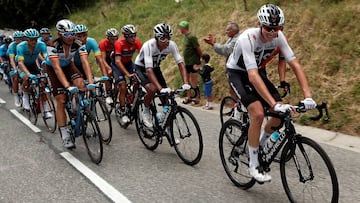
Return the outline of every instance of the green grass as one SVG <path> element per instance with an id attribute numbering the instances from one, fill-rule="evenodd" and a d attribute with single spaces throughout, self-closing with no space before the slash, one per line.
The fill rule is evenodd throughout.
<path id="1" fill-rule="evenodd" d="M 306 124 L 355 135 L 359 134 L 360 112 L 358 105 L 360 101 L 360 47 L 360 26 L 358 22 L 358 16 L 360 16 L 360 6 L 357 0 L 322 0 L 318 1 L 308 0 L 301 1 L 267 0 L 248 1 L 248 11 L 244 10 L 243 1 L 219 0 L 184 0 L 178 4 L 173 0 L 101 0 L 92 6 L 73 14 L 68 17 L 76 23 L 82 23 L 88 26 L 90 36 L 99 40 L 105 37 L 105 31 L 112 26 L 119 29 L 125 24 L 130 23 L 134 24 L 139 28 L 138 36 L 143 42 L 152 37 L 152 28 L 156 23 L 165 22 L 170 23 L 175 31 L 173 40 L 182 48 L 182 37 L 176 27 L 177 23 L 182 20 L 189 20 L 191 31 L 198 36 L 202 50 L 212 56 L 211 63 L 216 69 L 213 74 L 215 100 L 219 100 L 228 94 L 228 85 L 224 68 L 225 62 L 224 58 L 214 53 L 211 47 L 201 40 L 210 32 L 216 35 L 218 42 L 223 42 L 227 39 L 223 32 L 228 21 L 237 21 L 242 29 L 257 26 L 256 14 L 259 7 L 265 3 L 272 2 L 281 5 L 286 19 L 285 34 L 298 59 L 303 66 L 307 73 L 308 79 L 313 92 L 313 96 L 316 101 L 327 101 L 330 107 L 331 117 L 330 122 L 311 122 L 308 115 L 301 116 L 298 122 Z M 162 69 L 169 85 L 177 88 L 181 83 L 180 75 L 171 56 L 162 63 Z M 287 74 L 287 79 L 292 85 L 292 95 L 286 99 L 291 103 L 297 103 L 303 97 L 293 73 L 290 69 Z M 279 83 L 276 64 L 276 60 L 268 66 L 268 73 L 275 84 Z M 95 64 L 93 60 L 91 56 L 91 63 Z M 99 71 L 94 70 L 97 75 Z"/>

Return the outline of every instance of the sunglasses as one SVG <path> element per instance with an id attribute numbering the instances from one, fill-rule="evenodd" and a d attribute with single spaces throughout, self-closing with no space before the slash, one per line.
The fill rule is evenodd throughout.
<path id="1" fill-rule="evenodd" d="M 161 42 L 168 42 L 170 39 L 170 37 L 161 37 L 157 39 Z"/>
<path id="2" fill-rule="evenodd" d="M 126 38 L 136 38 L 136 34 L 128 34 L 124 35 L 125 37 Z"/>
<path id="3" fill-rule="evenodd" d="M 66 38 L 74 37 L 75 35 L 75 33 L 73 32 L 65 32 L 67 33 L 62 33 L 61 35 Z"/>
<path id="4" fill-rule="evenodd" d="M 109 40 L 114 41 L 118 40 L 118 37 L 108 37 Z"/>
<path id="5" fill-rule="evenodd" d="M 283 29 L 283 27 L 281 26 L 277 26 L 273 27 L 269 26 L 261 26 L 263 27 L 265 31 L 270 32 L 277 32 Z"/>

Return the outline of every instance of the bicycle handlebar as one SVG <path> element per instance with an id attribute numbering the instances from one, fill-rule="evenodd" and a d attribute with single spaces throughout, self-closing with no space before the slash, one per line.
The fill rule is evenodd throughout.
<path id="1" fill-rule="evenodd" d="M 327 116 L 323 119 L 326 121 L 328 121 L 330 118 L 327 103 L 325 102 L 320 103 L 322 104 L 317 104 L 316 107 L 319 113 L 318 115 L 310 118 L 311 120 L 315 121 L 320 120 L 323 116 L 324 115 L 323 112 L 325 109 L 325 116 Z M 307 111 L 304 104 L 300 102 L 298 106 L 294 106 L 297 113 L 303 113 Z"/>

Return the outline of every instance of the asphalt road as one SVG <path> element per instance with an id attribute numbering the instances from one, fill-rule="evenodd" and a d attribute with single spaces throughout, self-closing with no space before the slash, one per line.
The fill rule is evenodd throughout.
<path id="1" fill-rule="evenodd" d="M 220 129 L 220 123 L 217 115 L 199 110 L 191 109 L 198 121 L 202 130 L 204 145 L 203 157 L 199 164 L 193 167 L 185 165 L 177 156 L 174 149 L 165 141 L 153 152 L 146 149 L 139 140 L 134 124 L 126 130 L 121 129 L 113 116 L 113 140 L 109 146 L 104 146 L 104 156 L 100 165 L 96 165 L 91 162 L 83 145 L 82 139 L 77 139 L 77 148 L 69 152 L 80 161 L 133 202 L 263 202 L 271 200 L 271 202 L 288 202 L 280 180 L 279 166 L 273 163 L 271 173 L 273 180 L 269 183 L 262 185 L 257 184 L 246 192 L 234 186 L 225 174 L 219 157 L 218 142 L 218 136 Z M 75 169 L 58 154 L 67 150 L 63 148 L 58 132 L 52 134 L 47 132 L 41 120 L 37 126 L 43 131 L 39 134 L 33 132 L 10 113 L 8 109 L 14 109 L 13 98 L 8 91 L 3 81 L 0 81 L 0 97 L 8 103 L 0 106 L 0 202 L 109 202 L 111 201 L 85 177 Z M 334 164 L 338 177 L 340 189 L 340 202 L 360 202 L 360 177 L 357 175 L 360 167 L 359 153 L 328 145 L 322 144 Z"/>

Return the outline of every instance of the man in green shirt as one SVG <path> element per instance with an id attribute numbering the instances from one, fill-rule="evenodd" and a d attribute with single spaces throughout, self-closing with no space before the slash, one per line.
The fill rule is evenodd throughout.
<path id="1" fill-rule="evenodd" d="M 190 34 L 189 26 L 189 22 L 185 21 L 181 21 L 178 25 L 180 32 L 184 35 L 183 42 L 183 52 L 184 60 L 190 84 L 197 94 L 197 97 L 193 99 L 192 101 L 190 97 L 191 95 L 190 89 L 187 93 L 187 97 L 182 103 L 187 104 L 193 101 L 195 104 L 199 103 L 199 99 L 200 93 L 198 85 L 197 77 L 197 69 L 193 67 L 196 66 L 200 65 L 200 58 L 202 54 L 202 52 L 196 36 L 191 33 Z"/>

